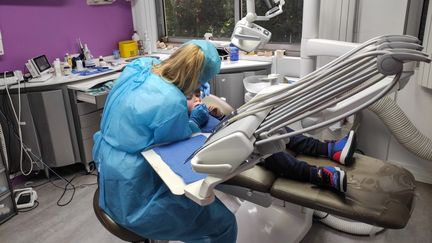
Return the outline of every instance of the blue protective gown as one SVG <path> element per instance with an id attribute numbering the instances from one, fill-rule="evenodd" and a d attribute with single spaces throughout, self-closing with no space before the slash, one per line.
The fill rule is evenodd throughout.
<path id="1" fill-rule="evenodd" d="M 192 132 L 190 127 L 185 96 L 177 87 L 151 72 L 151 65 L 159 61 L 149 58 L 140 58 L 129 64 L 115 84 L 107 99 L 101 123 L 101 130 L 94 135 L 95 144 L 93 150 L 93 156 L 99 172 L 100 207 L 119 224 L 132 231 L 147 238 L 165 240 L 178 240 L 188 242 L 213 242 L 230 243 L 236 240 L 237 228 L 234 215 L 217 199 L 211 204 L 207 206 L 200 206 L 184 196 L 173 195 L 149 164 L 140 153 L 151 145 L 172 142 L 190 137 Z"/>

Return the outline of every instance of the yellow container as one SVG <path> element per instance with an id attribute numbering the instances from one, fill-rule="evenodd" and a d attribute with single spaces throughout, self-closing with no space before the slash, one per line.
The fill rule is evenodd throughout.
<path id="1" fill-rule="evenodd" d="M 124 41 L 120 41 L 118 45 L 119 45 L 119 47 L 120 57 L 125 58 L 136 56 L 138 55 L 138 45 L 136 41 L 131 40 L 128 40 Z"/>

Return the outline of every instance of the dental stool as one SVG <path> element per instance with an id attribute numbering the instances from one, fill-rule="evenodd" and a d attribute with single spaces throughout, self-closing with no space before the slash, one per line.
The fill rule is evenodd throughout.
<path id="1" fill-rule="evenodd" d="M 93 208 L 96 215 L 101 224 L 111 233 L 121 239 L 127 242 L 131 242 L 135 243 L 142 242 L 147 243 L 151 243 L 152 241 L 148 239 L 142 237 L 126 229 L 119 225 L 106 214 L 99 206 L 99 189 L 97 189 L 94 194 L 93 201 Z"/>

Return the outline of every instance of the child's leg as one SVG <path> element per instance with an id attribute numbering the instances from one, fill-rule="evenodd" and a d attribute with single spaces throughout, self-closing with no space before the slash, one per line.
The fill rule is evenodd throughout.
<path id="1" fill-rule="evenodd" d="M 317 167 L 309 164 L 303 161 L 299 161 L 294 157 L 287 153 L 280 152 L 273 155 L 265 159 L 264 167 L 272 171 L 279 176 L 299 181 L 305 182 L 309 182 L 315 185 L 320 186 L 333 188 L 341 192 L 345 192 L 347 185 L 346 176 L 346 172 L 337 167 L 326 166 L 324 167 Z"/>
<path id="2" fill-rule="evenodd" d="M 312 166 L 302 161 L 297 160 L 296 158 L 287 153 L 281 152 L 275 154 L 265 159 L 264 167 L 270 170 L 279 176 L 301 181 L 306 182 L 310 182 L 310 171 Z"/>
<path id="3" fill-rule="evenodd" d="M 327 157 L 328 155 L 328 144 L 317 139 L 300 134 L 292 137 L 290 137 L 290 142 L 286 145 L 287 149 L 289 149 L 297 153 L 314 156 L 323 156 Z M 286 126 L 285 130 L 286 129 L 288 133 L 294 131 Z"/>
<path id="4" fill-rule="evenodd" d="M 346 137 L 336 141 L 326 142 L 321 142 L 320 140 L 310 137 L 299 134 L 290 138 L 290 142 L 285 146 L 289 149 L 297 153 L 313 156 L 322 156 L 327 157 L 332 160 L 341 164 L 348 165 L 352 164 L 353 160 L 352 157 L 356 148 L 356 137 L 354 131 L 351 130 Z M 287 127 L 286 127 L 287 132 L 294 131 Z"/>

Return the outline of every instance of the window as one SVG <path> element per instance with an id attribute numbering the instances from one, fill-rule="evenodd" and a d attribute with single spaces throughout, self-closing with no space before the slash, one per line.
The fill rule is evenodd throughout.
<path id="1" fill-rule="evenodd" d="M 156 0 L 158 20 L 159 32 L 160 37 L 164 36 L 168 37 L 168 42 L 182 42 L 194 38 L 203 38 L 204 34 L 208 32 L 213 34 L 215 40 L 229 40 L 236 22 L 242 18 L 246 13 L 246 0 L 168 0 L 158 1 Z M 284 12 L 268 21 L 256 21 L 255 23 L 262 26 L 272 32 L 272 37 L 269 45 L 265 46 L 266 49 L 285 49 L 299 51 L 299 45 L 301 38 L 303 0 L 288 0 L 283 7 Z M 263 16 L 268 9 L 265 4 L 265 0 L 255 0 L 255 7 L 257 15 Z"/>
<path id="2" fill-rule="evenodd" d="M 213 36 L 220 38 L 229 38 L 233 29 L 235 24 L 234 15 L 234 0 L 222 0 L 218 1 L 210 0 L 164 0 L 166 36 L 170 37 L 191 38 L 202 38 L 206 32 L 213 33 Z"/>

